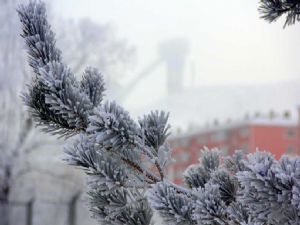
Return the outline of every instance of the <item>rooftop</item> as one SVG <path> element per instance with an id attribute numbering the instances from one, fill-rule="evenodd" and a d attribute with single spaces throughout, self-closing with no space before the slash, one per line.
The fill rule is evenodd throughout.
<path id="1" fill-rule="evenodd" d="M 297 107 L 300 102 L 300 80 L 288 80 L 290 81 L 268 83 L 256 85 L 234 85 L 206 86 L 194 88 L 189 88 L 181 92 L 166 96 L 155 103 L 132 111 L 133 115 L 138 116 L 142 115 L 146 112 L 158 109 L 170 112 L 170 124 L 172 124 L 172 130 L 174 134 L 179 126 L 183 132 L 191 127 L 205 127 L 205 124 L 212 124 L 217 119 L 220 124 L 226 124 L 227 120 L 243 122 L 244 116 L 248 114 L 250 118 L 257 114 L 266 115 L 271 111 L 278 112 L 282 115 L 277 115 L 271 120 L 267 120 L 262 118 L 258 119 L 251 119 L 251 123 L 272 124 L 295 124 L 298 116 L 297 111 Z M 290 120 L 280 119 L 285 111 L 290 111 Z"/>
<path id="2" fill-rule="evenodd" d="M 230 122 L 231 123 L 226 123 L 217 125 L 213 125 L 208 127 L 195 127 L 191 128 L 184 132 L 173 132 L 171 137 L 169 138 L 171 139 L 176 138 L 181 138 L 195 136 L 204 133 L 212 132 L 230 129 L 232 128 L 239 127 L 255 125 L 272 126 L 277 126 L 296 127 L 297 125 L 297 120 L 293 119 L 285 118 L 276 118 L 261 117 L 257 118 L 253 118 Z"/>

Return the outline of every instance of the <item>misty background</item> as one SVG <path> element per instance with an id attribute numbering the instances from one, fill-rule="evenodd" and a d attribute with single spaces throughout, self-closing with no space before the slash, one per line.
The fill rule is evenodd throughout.
<path id="1" fill-rule="evenodd" d="M 136 50 L 135 60 L 130 70 L 125 71 L 119 79 L 120 87 L 123 87 L 159 57 L 159 45 L 163 42 L 178 38 L 186 40 L 188 46 L 182 78 L 182 85 L 187 92 L 197 89 L 202 95 L 217 94 L 215 98 L 206 101 L 202 100 L 198 107 L 190 106 L 185 107 L 184 103 L 192 95 L 191 101 L 197 101 L 196 93 L 190 93 L 175 107 L 165 105 L 166 101 L 162 101 L 167 95 L 166 71 L 164 65 L 155 66 L 143 80 L 132 89 L 122 104 L 130 111 L 137 116 L 148 109 L 163 109 L 171 111 L 171 122 L 176 126 L 183 126 L 188 122 L 195 121 L 201 124 L 212 120 L 216 117 L 221 120 L 228 118 L 243 117 L 245 113 L 252 114 L 256 111 L 261 111 L 267 113 L 268 110 L 291 110 L 293 115 L 297 106 L 294 98 L 289 104 L 280 102 L 268 105 L 268 100 L 264 99 L 263 103 L 256 105 L 257 98 L 246 96 L 238 102 L 226 104 L 233 97 L 243 95 L 243 89 L 247 90 L 261 86 L 254 92 L 274 91 L 273 87 L 284 89 L 282 95 L 290 88 L 292 93 L 295 88 L 295 82 L 299 84 L 298 72 L 300 68 L 300 47 L 296 44 L 299 37 L 299 23 L 282 30 L 282 21 L 270 25 L 259 17 L 258 8 L 258 1 L 243 1 L 233 0 L 216 2 L 200 0 L 174 1 L 169 0 L 161 1 L 140 1 L 136 0 L 120 1 L 116 0 L 108 1 L 88 0 L 83 2 L 79 0 L 63 1 L 55 0 L 51 2 L 54 13 L 63 18 L 78 20 L 86 18 L 98 23 L 110 24 L 115 30 L 119 36 L 126 38 L 128 42 L 134 46 Z M 189 116 L 197 115 L 201 118 L 183 118 L 181 122 L 179 116 L 172 117 L 176 109 L 185 108 L 185 111 L 198 111 Z M 232 104 L 240 106 L 238 111 L 235 105 L 232 111 L 225 108 L 233 108 Z M 223 107 L 224 113 L 215 113 L 216 109 L 221 111 Z M 206 112 L 201 116 L 203 108 Z M 270 98 L 276 97 L 269 93 Z M 214 92 L 223 92 L 219 94 Z"/>
<path id="2" fill-rule="evenodd" d="M 103 74 L 107 85 L 107 98 L 114 99 L 136 118 L 156 109 L 169 111 L 173 134 L 186 133 L 195 128 L 212 126 L 230 121 L 242 120 L 256 115 L 281 117 L 288 112 L 288 120 L 297 120 L 297 108 L 300 104 L 300 66 L 299 23 L 283 29 L 283 20 L 270 24 L 259 18 L 258 1 L 240 0 L 215 1 L 193 0 L 165 0 L 161 1 L 119 0 L 51 0 L 46 1 L 49 20 L 56 35 L 58 47 L 62 49 L 62 55 L 65 63 L 69 65 L 79 79 L 87 66 L 97 67 Z M 75 170 L 62 161 L 64 140 L 59 140 L 41 133 L 34 125 L 20 98 L 20 94 L 33 75 L 27 64 L 23 40 L 19 37 L 20 25 L 15 11 L 18 4 L 27 0 L 0 0 L 0 159 L 0 225 L 11 225 L 94 225 L 86 206 L 83 174 L 79 170 Z"/>

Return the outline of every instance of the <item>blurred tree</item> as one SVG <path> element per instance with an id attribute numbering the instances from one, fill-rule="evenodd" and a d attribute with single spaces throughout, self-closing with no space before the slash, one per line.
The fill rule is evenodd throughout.
<path id="1" fill-rule="evenodd" d="M 110 24 L 99 24 L 94 22 L 89 19 L 82 19 L 78 21 L 59 19 L 59 22 L 55 22 L 58 31 L 57 34 L 58 40 L 57 44 L 65 54 L 64 60 L 68 63 L 75 74 L 79 74 L 83 72 L 84 68 L 89 65 L 94 67 L 101 68 L 101 71 L 104 75 L 107 86 L 110 90 L 109 94 L 115 96 L 120 89 L 120 81 L 132 67 L 135 57 L 136 50 L 133 46 L 129 45 L 127 41 L 116 36 L 115 31 Z M 57 21 L 56 17 L 53 21 Z M 72 36 L 68 34 L 72 32 Z"/>
<path id="2" fill-rule="evenodd" d="M 26 70 L 24 57 L 20 52 L 21 47 L 18 32 L 18 22 L 14 12 L 16 5 L 16 0 L 0 0 L 1 9 L 0 12 L 0 19 L 1 23 L 0 30 L 0 50 L 0 105 L 1 108 L 0 113 L 0 208 L 0 224 L 8 224 L 8 219 L 7 206 L 12 178 L 13 169 L 18 158 L 22 155 L 20 151 L 30 132 L 32 125 L 30 118 L 26 117 L 27 113 L 23 110 L 22 103 L 19 98 L 19 92 L 24 80 L 24 75 L 29 74 L 24 70 Z"/>
<path id="3" fill-rule="evenodd" d="M 20 54 L 23 47 L 19 33 L 19 22 L 17 17 L 15 11 L 20 0 L 0 0 L 0 77 L 0 169 L 0 225 L 7 225 L 9 216 L 8 209 L 9 196 L 11 188 L 15 180 L 33 170 L 40 170 L 42 173 L 59 178 L 56 174 L 50 171 L 32 167 L 27 158 L 29 153 L 42 148 L 43 145 L 52 143 L 55 140 L 41 135 L 33 126 L 32 119 L 25 110 L 20 97 L 21 91 L 30 78 L 31 74 L 26 62 L 25 54 Z M 116 74 L 125 75 L 120 71 L 125 71 L 129 65 L 134 56 L 135 51 L 133 47 L 129 47 L 126 41 L 115 38 L 113 30 L 110 25 L 99 25 L 89 20 L 85 19 L 77 22 L 72 22 L 65 20 L 60 20 L 58 27 L 61 42 L 59 43 L 66 53 L 66 61 L 71 64 L 75 71 L 79 73 L 87 63 L 101 67 L 106 74 L 110 74 L 106 78 L 112 88 L 118 86 L 117 81 L 117 76 L 111 76 L 111 74 Z M 70 31 L 75 35 L 65 35 Z"/>
<path id="4" fill-rule="evenodd" d="M 13 16 L 14 10 L 16 6 L 16 0 L 0 0 L 1 7 L 0 14 L 0 20 L 1 25 L 0 28 L 0 50 L 1 48 L 0 57 L 0 69 L 1 73 L 0 80 L 0 86 L 1 90 L 5 85 L 11 84 L 13 86 L 19 86 L 14 88 L 20 88 L 20 84 L 22 83 L 25 66 L 26 64 L 23 56 L 20 54 L 21 44 L 19 36 L 17 32 L 18 25 L 16 16 Z"/>
<path id="5" fill-rule="evenodd" d="M 259 12 L 261 13 L 261 17 L 271 23 L 275 21 L 281 17 L 281 16 L 286 15 L 284 26 L 295 24 L 295 22 L 300 20 L 300 0 L 260 0 Z"/>

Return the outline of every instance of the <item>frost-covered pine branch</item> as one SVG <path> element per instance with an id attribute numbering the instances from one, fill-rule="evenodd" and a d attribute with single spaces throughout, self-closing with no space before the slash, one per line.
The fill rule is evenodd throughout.
<path id="1" fill-rule="evenodd" d="M 120 81 L 129 73 L 134 66 L 136 51 L 134 46 L 130 45 L 128 41 L 118 36 L 116 30 L 109 24 L 104 23 L 100 24 L 94 22 L 88 19 L 82 19 L 78 21 L 69 20 L 65 20 L 59 17 L 53 15 L 49 12 L 50 20 L 54 23 L 53 25 L 56 29 L 57 45 L 63 52 L 64 60 L 72 69 L 75 74 L 80 73 L 89 65 L 93 65 L 101 69 L 102 74 L 105 76 L 107 90 L 111 96 L 112 95 L 117 96 L 118 91 L 123 90 L 119 87 L 122 86 Z M 77 49 L 79 45 L 81 49 Z"/>
<path id="2" fill-rule="evenodd" d="M 285 15 L 286 16 L 284 26 L 285 28 L 287 25 L 291 25 L 294 24 L 300 20 L 300 1 L 298 0 L 260 0 L 259 12 L 260 12 L 262 18 L 266 20 L 271 23 L 275 21 L 280 18 L 280 17 Z"/>
<path id="3" fill-rule="evenodd" d="M 104 99 L 104 82 L 100 73 L 95 68 L 86 68 L 81 81 L 76 80 L 71 70 L 63 63 L 61 52 L 56 48 L 54 35 L 47 21 L 45 6 L 42 2 L 33 1 L 26 5 L 19 6 L 18 11 L 23 28 L 22 36 L 25 40 L 29 57 L 29 63 L 36 74 L 23 98 L 31 112 L 34 119 L 48 132 L 67 137 L 74 136 L 66 148 L 66 160 L 69 164 L 80 167 L 85 171 L 88 177 L 88 193 L 91 212 L 102 224 L 113 225 L 146 225 L 151 224 L 154 210 L 158 213 L 165 224 L 180 225 L 255 225 L 300 224 L 300 157 L 292 158 L 284 156 L 277 162 L 270 153 L 258 152 L 245 156 L 240 150 L 230 157 L 223 157 L 217 149 L 203 149 L 199 163 L 188 168 L 184 175 L 187 187 L 177 186 L 166 179 L 166 167 L 170 161 L 170 149 L 166 141 L 169 135 L 168 114 L 163 112 L 155 111 L 140 118 L 138 122 L 134 121 L 126 111 L 116 103 Z"/>
<path id="4" fill-rule="evenodd" d="M 227 224 L 231 221 L 228 217 L 228 207 L 231 203 L 236 201 L 238 183 L 234 178 L 221 164 L 221 153 L 217 150 L 210 150 L 206 148 L 202 152 L 199 165 L 193 165 L 188 168 L 184 174 L 185 180 L 189 189 L 183 190 L 174 188 L 174 185 L 166 183 L 162 184 L 158 183 L 149 191 L 149 198 L 151 206 L 159 212 L 166 224 L 206 224 L 223 225 Z"/>
<path id="5" fill-rule="evenodd" d="M 35 76 L 23 98 L 25 103 L 29 108 L 34 119 L 47 132 L 67 137 L 76 135 L 75 140 L 66 148 L 67 160 L 70 164 L 82 167 L 86 172 L 89 178 L 89 193 L 91 210 L 96 218 L 104 224 L 149 224 L 152 217 L 152 211 L 146 198 L 145 192 L 150 185 L 163 180 L 165 171 L 169 156 L 169 147 L 165 142 L 169 127 L 167 123 L 168 115 L 162 112 L 154 112 L 144 116 L 137 124 L 123 108 L 115 103 L 107 100 L 103 103 L 104 85 L 102 76 L 95 68 L 86 68 L 82 81 L 77 81 L 71 70 L 62 62 L 62 55 L 55 45 L 55 36 L 47 22 L 45 5 L 37 1 L 32 1 L 28 4 L 19 6 L 18 12 L 23 28 L 22 36 L 25 41 L 29 57 L 29 63 L 35 73 Z"/>
<path id="6" fill-rule="evenodd" d="M 270 153 L 262 152 L 257 152 L 244 157 L 241 151 L 237 151 L 232 157 L 222 157 L 219 151 L 215 150 L 203 149 L 199 165 L 194 165 L 188 168 L 184 174 L 186 183 L 190 190 L 182 190 L 174 188 L 174 185 L 166 182 L 155 184 L 153 188 L 149 191 L 149 198 L 150 204 L 161 216 L 166 224 L 172 224 L 229 225 L 268 225 L 291 224 L 300 224 L 299 191 L 300 176 L 300 157 L 291 158 L 287 156 L 283 156 L 278 162 Z"/>

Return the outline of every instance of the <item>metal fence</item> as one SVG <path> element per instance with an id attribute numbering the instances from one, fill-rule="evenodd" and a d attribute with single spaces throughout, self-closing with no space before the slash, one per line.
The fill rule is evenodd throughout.
<path id="1" fill-rule="evenodd" d="M 42 200 L 34 199 L 28 202 L 10 202 L 7 204 L 0 204 L 0 225 L 66 225 L 96 225 L 98 222 L 90 218 L 90 214 L 87 207 L 85 202 L 81 199 L 80 195 L 76 195 L 71 201 L 67 202 L 54 202 Z"/>

